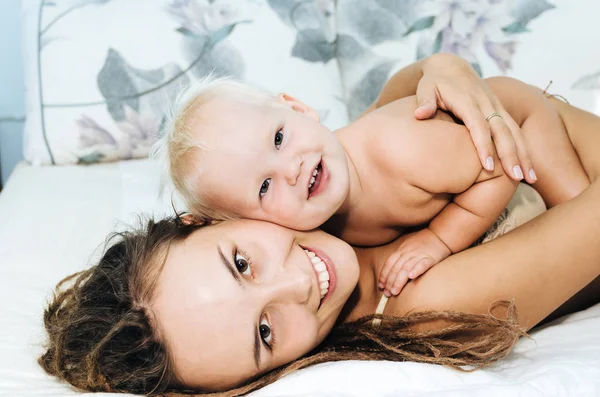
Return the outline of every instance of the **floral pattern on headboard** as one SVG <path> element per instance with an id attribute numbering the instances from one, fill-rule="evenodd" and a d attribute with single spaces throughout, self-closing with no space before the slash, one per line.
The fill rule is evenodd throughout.
<path id="1" fill-rule="evenodd" d="M 482 64 L 491 61 L 503 73 L 509 69 L 521 34 L 528 32 L 530 22 L 556 6 L 546 0 L 406 0 L 402 1 L 372 0 L 340 0 L 338 4 L 338 25 L 340 33 L 338 40 L 338 53 L 342 75 L 346 86 L 350 116 L 355 118 L 374 101 L 396 63 L 407 64 L 438 52 L 450 52 L 467 59 L 480 75 L 485 75 Z"/>
<path id="2" fill-rule="evenodd" d="M 159 134 L 163 113 L 180 89 L 192 80 L 209 74 L 226 75 L 242 80 L 248 79 L 248 61 L 269 61 L 262 59 L 249 59 L 248 52 L 249 47 L 239 33 L 235 39 L 230 39 L 241 25 L 249 35 L 262 35 L 274 45 L 273 58 L 282 58 L 274 49 L 286 48 L 288 58 L 298 58 L 303 62 L 280 68 L 281 74 L 314 76 L 316 69 L 303 70 L 303 64 L 334 62 L 334 45 L 335 37 L 333 0 L 154 0 L 135 2 L 127 0 L 39 0 L 39 36 L 38 61 L 39 83 L 39 117 L 44 145 L 51 164 L 68 162 L 89 163 L 146 156 Z M 51 76 L 62 73 L 55 58 L 47 59 L 47 54 L 56 50 L 53 46 L 76 39 L 83 26 L 83 34 L 93 35 L 83 57 L 75 61 L 73 52 L 65 54 L 66 62 L 79 62 L 91 72 L 86 81 L 87 95 L 95 100 L 78 100 L 74 87 L 68 87 L 75 93 L 66 101 L 49 100 L 48 91 L 58 91 Z M 167 39 L 171 48 L 154 47 L 162 60 L 158 65 L 152 53 L 152 42 L 140 42 L 136 49 L 127 43 L 128 38 L 125 34 L 117 41 L 103 40 L 101 31 L 94 29 L 109 29 L 112 23 L 123 32 L 143 30 L 150 33 L 153 28 Z M 60 120 L 60 127 L 47 117 L 49 113 L 70 112 Z M 101 66 L 86 64 L 87 58 L 97 59 L 101 55 L 104 59 Z M 326 119 L 330 113 L 326 98 L 320 112 Z M 94 20 L 91 9 L 109 19 Z M 338 93 L 321 96 L 338 102 Z M 295 36 L 293 43 L 286 43 L 288 31 Z M 103 7 L 111 7 L 118 15 L 105 12 Z M 152 59 L 152 67 L 145 66 L 145 59 Z M 81 20 L 87 20 L 91 26 L 81 25 Z M 264 29 L 270 24 L 273 32 Z M 254 80 L 265 80 L 265 76 Z"/>
<path id="3" fill-rule="evenodd" d="M 599 8 L 587 0 L 586 7 L 577 6 L 570 0 L 142 0 L 23 0 L 27 87 L 27 120 L 25 130 L 25 158 L 35 164 L 90 163 L 146 156 L 159 133 L 165 109 L 182 86 L 208 73 L 231 76 L 272 91 L 289 90 L 315 107 L 328 127 L 337 128 L 356 117 L 373 102 L 391 74 L 407 64 L 440 51 L 455 53 L 467 59 L 483 77 L 504 73 L 540 86 L 554 79 L 553 92 L 578 100 L 589 110 L 600 109 L 593 90 L 600 90 L 600 72 L 592 50 L 579 39 Z M 576 41 L 572 42 L 561 31 L 566 28 Z M 600 38 L 585 31 L 585 37 L 593 41 Z M 568 57 L 577 58 L 577 63 L 564 62 Z M 537 51 L 533 57 L 527 51 Z"/>

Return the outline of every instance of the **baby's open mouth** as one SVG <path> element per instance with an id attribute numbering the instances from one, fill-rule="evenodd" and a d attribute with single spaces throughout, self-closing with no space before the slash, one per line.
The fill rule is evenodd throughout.
<path id="1" fill-rule="evenodd" d="M 321 162 L 319 162 L 313 171 L 312 175 L 309 181 L 308 188 L 308 193 L 309 197 L 318 187 L 321 181 L 322 172 L 322 167 Z"/>

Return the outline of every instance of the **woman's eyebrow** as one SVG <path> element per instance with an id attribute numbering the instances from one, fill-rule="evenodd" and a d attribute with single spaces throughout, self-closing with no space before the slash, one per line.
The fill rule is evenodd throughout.
<path id="1" fill-rule="evenodd" d="M 217 246 L 218 253 L 220 258 L 222 262 L 226 268 L 231 274 L 233 278 L 237 281 L 240 286 L 243 286 L 241 278 L 235 267 L 223 253 L 220 246 Z"/>
<path id="2" fill-rule="evenodd" d="M 258 327 L 254 327 L 255 332 L 254 333 L 254 359 L 257 369 L 260 370 L 261 356 L 261 349 L 260 338 L 259 334 Z"/>

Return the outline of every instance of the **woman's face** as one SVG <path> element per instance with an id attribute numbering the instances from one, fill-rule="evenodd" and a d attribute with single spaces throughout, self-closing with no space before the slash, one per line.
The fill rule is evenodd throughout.
<path id="1" fill-rule="evenodd" d="M 315 348 L 329 333 L 347 299 L 356 286 L 360 270 L 354 251 L 348 244 L 321 231 L 298 232 L 265 222 L 246 220 L 224 222 L 197 230 L 184 241 L 171 246 L 163 269 L 158 279 L 155 299 L 152 306 L 160 334 L 166 341 L 174 362 L 175 371 L 187 387 L 217 389 L 234 387 L 258 375 L 297 359 Z"/>

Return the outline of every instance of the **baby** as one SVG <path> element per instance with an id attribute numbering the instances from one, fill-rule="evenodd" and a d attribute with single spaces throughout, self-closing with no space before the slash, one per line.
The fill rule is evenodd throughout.
<path id="1" fill-rule="evenodd" d="M 514 194 L 517 183 L 506 175 L 500 166 L 489 172 L 482 165 L 466 128 L 440 110 L 432 120 L 416 121 L 413 115 L 417 106 L 415 96 L 402 98 L 375 109 L 341 129 L 332 132 L 320 123 L 317 111 L 288 94 L 270 95 L 236 82 L 220 79 L 205 79 L 184 93 L 175 108 L 175 116 L 157 150 L 166 153 L 171 178 L 194 215 L 214 219 L 248 218 L 273 222 L 292 229 L 307 230 L 319 227 L 357 246 L 372 246 L 388 243 L 409 230 L 416 230 L 387 261 L 379 277 L 379 287 L 385 290 L 386 295 L 397 294 L 409 279 L 414 279 L 445 258 L 470 246 L 494 223 Z M 523 131 L 540 178 L 552 175 L 557 184 L 570 184 L 575 192 L 588 183 L 557 111 L 540 90 L 510 78 L 492 78 L 487 83 Z M 491 114 L 488 123 L 502 122 L 500 115 Z"/>

